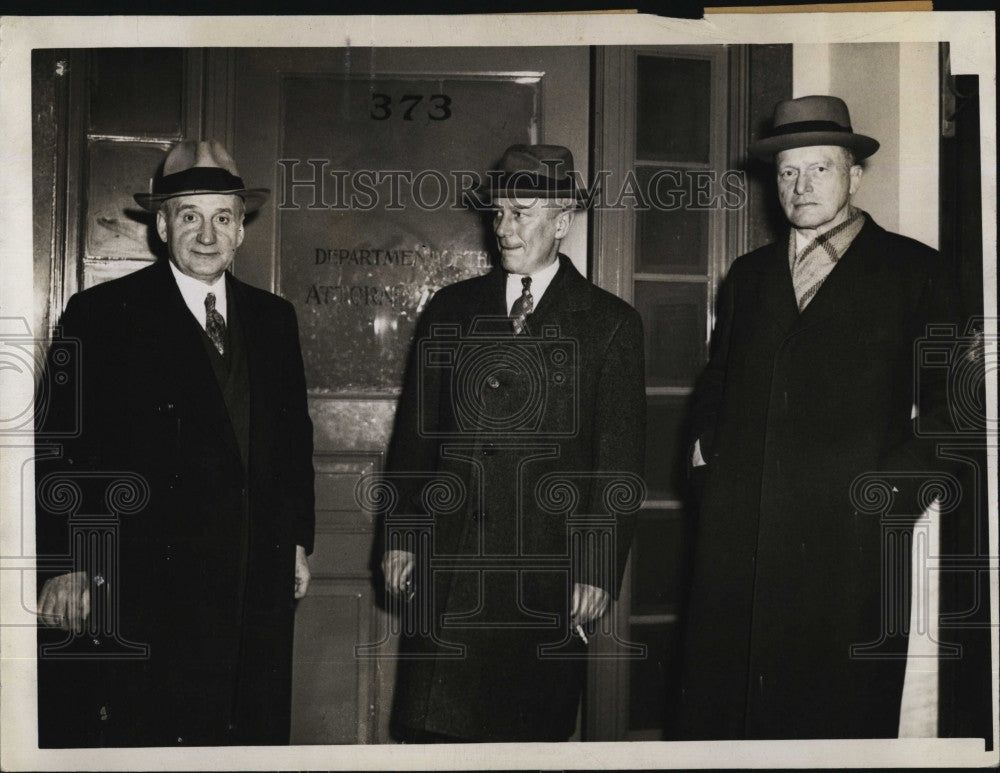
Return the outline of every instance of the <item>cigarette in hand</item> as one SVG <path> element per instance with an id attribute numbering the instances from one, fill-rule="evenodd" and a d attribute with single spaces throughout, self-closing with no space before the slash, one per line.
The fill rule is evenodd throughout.
<path id="1" fill-rule="evenodd" d="M 411 581 L 407 580 L 404 584 L 404 589 L 406 592 L 406 602 L 412 601 L 415 596 L 415 589 Z"/>
<path id="2" fill-rule="evenodd" d="M 574 630 L 578 634 L 585 645 L 589 645 L 589 641 L 581 625 L 577 624 Z"/>

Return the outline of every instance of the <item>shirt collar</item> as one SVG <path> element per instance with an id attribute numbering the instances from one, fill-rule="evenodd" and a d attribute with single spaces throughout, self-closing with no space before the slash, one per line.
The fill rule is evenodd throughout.
<path id="1" fill-rule="evenodd" d="M 172 261 L 168 261 L 172 273 L 186 305 L 204 329 L 206 325 L 205 299 L 208 293 L 214 293 L 216 298 L 216 309 L 228 323 L 225 273 L 210 285 L 204 283 L 181 272 Z"/>
<path id="2" fill-rule="evenodd" d="M 560 268 L 560 261 L 558 257 L 551 264 L 530 275 L 532 280 L 531 285 L 531 292 L 534 302 L 534 308 L 538 307 L 539 302 Z M 516 300 L 522 293 L 522 279 L 525 275 L 513 273 L 507 273 L 507 288 L 506 297 L 508 314 Z"/>

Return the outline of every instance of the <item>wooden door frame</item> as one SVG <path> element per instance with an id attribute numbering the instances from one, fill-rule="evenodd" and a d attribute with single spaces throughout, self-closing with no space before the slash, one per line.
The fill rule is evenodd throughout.
<path id="1" fill-rule="evenodd" d="M 612 170 L 612 181 L 635 166 L 636 57 L 640 54 L 701 54 L 713 60 L 713 113 L 725 115 L 727 120 L 713 121 L 710 147 L 724 149 L 722 162 L 728 170 L 737 168 L 749 140 L 749 46 L 597 46 L 593 50 L 592 117 L 592 170 Z M 588 661 L 588 682 L 584 710 L 584 739 L 590 741 L 624 741 L 628 731 L 630 702 L 630 659 L 607 657 L 616 646 L 612 637 L 596 637 L 591 650 L 597 656 Z M 634 255 L 636 220 L 635 211 L 627 208 L 609 211 L 598 209 L 592 212 L 590 238 L 593 282 L 631 303 L 634 299 Z M 719 281 L 734 258 L 747 250 L 747 211 L 743 208 L 714 213 L 709 230 L 709 274 L 705 341 L 706 347 L 714 321 L 714 303 Z M 619 601 L 612 607 L 613 630 L 628 633 L 631 608 L 631 557 L 625 572 Z"/>

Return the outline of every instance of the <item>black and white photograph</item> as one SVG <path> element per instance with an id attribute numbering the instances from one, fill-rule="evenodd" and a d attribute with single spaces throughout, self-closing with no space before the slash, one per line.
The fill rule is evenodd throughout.
<path id="1" fill-rule="evenodd" d="M 690 21 L 631 14 L 434 17 L 234 17 L 195 27 L 185 17 L 3 17 L 0 204 L 0 473 L 4 769 L 390 769 L 985 766 L 999 763 L 995 42 L 993 13 L 724 13 Z"/>

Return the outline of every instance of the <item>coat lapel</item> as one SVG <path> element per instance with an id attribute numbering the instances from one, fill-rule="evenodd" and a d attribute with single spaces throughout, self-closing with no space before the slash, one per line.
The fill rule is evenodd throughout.
<path id="1" fill-rule="evenodd" d="M 527 319 L 527 332 L 534 336 L 540 335 L 543 324 L 557 324 L 559 317 L 563 314 L 586 309 L 590 307 L 589 283 L 582 276 L 568 257 L 560 253 L 559 257 L 560 267 L 535 310 Z"/>
<path id="2" fill-rule="evenodd" d="M 251 295 L 246 292 L 246 286 L 227 273 L 227 292 L 235 298 L 240 310 L 243 335 L 243 347 L 246 359 L 249 394 L 249 440 L 248 469 L 255 469 L 250 460 L 253 456 L 254 449 L 263 447 L 260 440 L 268 435 L 268 430 L 265 424 L 266 413 L 258 409 L 257 398 L 265 394 L 265 377 L 273 370 L 268 367 L 269 345 L 269 337 L 274 333 L 268 327 L 268 320 L 253 303 Z"/>
<path id="3" fill-rule="evenodd" d="M 876 236 L 877 227 L 866 215 L 866 223 L 857 236 L 826 278 L 816 294 L 800 315 L 799 326 L 805 328 L 821 323 L 835 314 L 842 318 L 850 314 L 858 296 L 856 289 L 858 284 L 869 274 L 871 266 L 869 261 L 864 260 L 864 255 L 869 253 L 871 240 Z"/>
<path id="4" fill-rule="evenodd" d="M 780 240 L 774 244 L 771 252 L 759 267 L 760 276 L 759 289 L 761 306 L 771 317 L 780 330 L 787 332 L 795 326 L 800 319 L 787 256 L 787 240 Z"/>
<path id="5" fill-rule="evenodd" d="M 196 421 L 210 434 L 220 437 L 238 457 L 239 450 L 221 391 L 204 347 L 202 329 L 187 307 L 165 260 L 161 260 L 151 276 L 152 286 L 139 312 L 142 321 L 136 333 L 159 353 L 158 358 L 164 365 L 162 372 L 169 385 L 168 394 L 180 395 Z"/>

